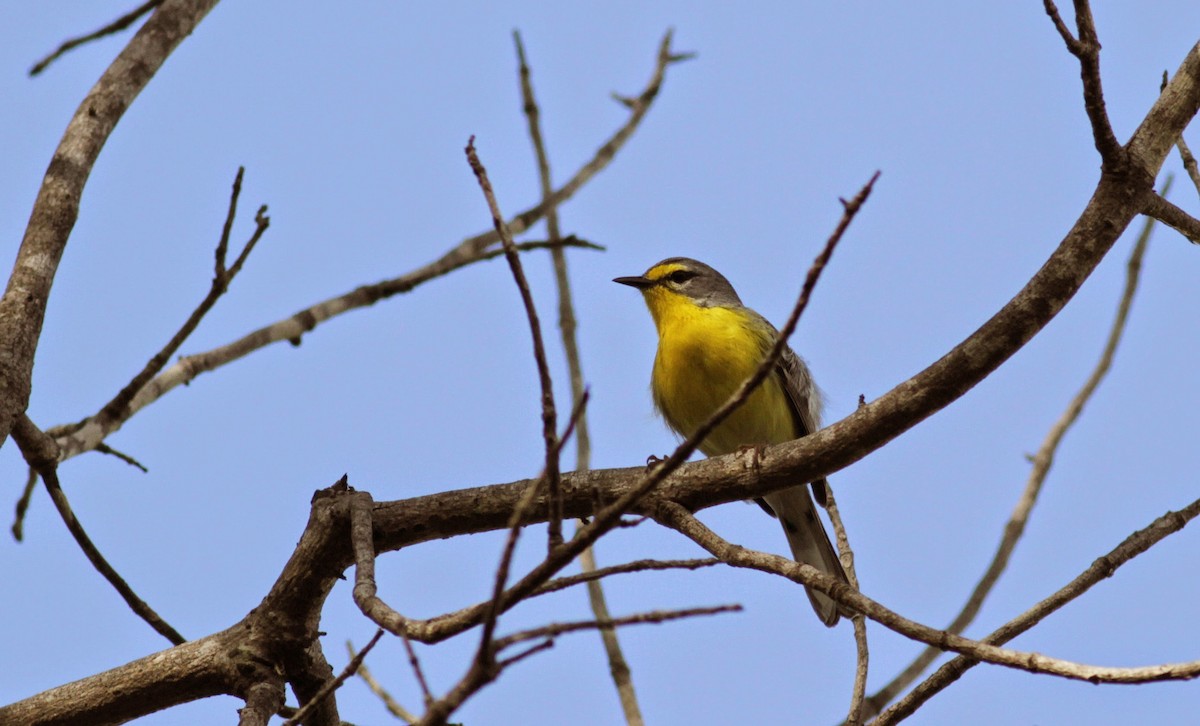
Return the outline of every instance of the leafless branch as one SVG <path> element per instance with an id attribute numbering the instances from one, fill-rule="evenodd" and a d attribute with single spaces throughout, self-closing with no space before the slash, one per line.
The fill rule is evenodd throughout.
<path id="1" fill-rule="evenodd" d="M 15 507 L 14 521 L 11 527 L 11 531 L 13 536 L 16 541 L 23 541 L 23 524 L 26 513 L 38 480 L 38 473 L 30 466 L 25 485 Z"/>
<path id="2" fill-rule="evenodd" d="M 355 673 L 381 701 L 389 713 L 408 724 L 415 724 L 419 718 L 402 706 L 373 676 L 365 663 L 361 663 Z M 353 659 L 357 654 L 351 641 L 346 640 L 346 646 L 349 656 Z"/>
<path id="3" fill-rule="evenodd" d="M 543 475 L 547 484 L 551 511 L 548 525 L 550 549 L 562 543 L 562 503 L 560 489 L 560 476 L 557 429 L 557 414 L 548 362 L 546 357 L 540 322 L 524 270 L 510 233 L 507 228 L 485 168 L 478 157 L 472 135 L 465 150 L 468 161 L 483 193 L 491 214 L 494 227 L 501 240 L 509 266 L 521 297 L 532 338 L 533 351 L 541 392 L 542 418 L 542 434 L 545 452 Z"/>
<path id="4" fill-rule="evenodd" d="M 303 723 L 306 718 L 327 698 L 335 691 L 350 677 L 356 673 L 366 656 L 375 647 L 385 631 L 380 628 L 358 654 L 353 656 L 340 674 L 335 678 L 331 680 L 311 699 L 283 724 L 283 726 L 296 726 Z"/>
<path id="5" fill-rule="evenodd" d="M 434 261 L 403 276 L 359 288 L 316 304 L 272 324 L 263 327 L 231 343 L 204 353 L 184 357 L 142 388 L 128 406 L 131 415 L 179 385 L 273 343 L 286 340 L 297 346 L 303 335 L 325 320 L 350 310 L 370 305 L 384 298 L 410 291 L 418 285 L 467 265 L 502 254 L 501 250 L 488 250 L 500 239 L 495 231 L 490 230 L 464 240 Z M 669 31 L 660 44 L 652 76 L 645 88 L 630 102 L 630 116 L 565 183 L 548 199 L 516 215 L 505 224 L 512 235 L 523 233 L 543 217 L 548 209 L 553 209 L 565 202 L 609 164 L 639 126 L 661 89 L 667 67 L 684 58 L 671 52 Z M 50 430 L 57 438 L 64 460 L 93 449 L 125 421 L 116 421 L 107 429 L 90 418 L 80 426 L 73 425 L 62 434 L 57 426 Z M 4 352 L 0 349 L 0 395 L 0 400 L 20 401 L 22 410 L 28 398 L 28 377 L 32 362 L 32 349 L 27 354 L 18 347 L 11 352 L 20 358 L 13 370 L 17 375 L 11 391 L 7 389 Z M 7 429 L 5 407 L 0 404 L 0 442 Z M 23 246 L 22 254 L 35 261 L 40 250 Z M 568 246 L 594 246 L 568 237 L 561 244 Z M 554 246 L 553 244 L 517 245 L 521 249 Z M 53 274 L 51 269 L 43 290 L 47 295 Z M 4 336 L 6 329 L 0 326 L 0 338 L 16 340 L 13 336 Z M 48 259 L 56 261 L 62 254 L 60 249 Z M 39 328 L 42 313 L 35 310 Z M 165 14 L 161 9 L 152 21 Z M 25 319 L 12 317 L 14 324 Z"/>
<path id="6" fill-rule="evenodd" d="M 472 257 L 460 259 L 450 266 L 443 266 L 433 263 L 400 277 L 361 287 L 342 295 L 331 298 L 253 332 L 231 343 L 206 352 L 183 357 L 141 388 L 118 417 L 104 419 L 97 414 L 77 423 L 53 427 L 47 431 L 59 442 L 63 460 L 97 448 L 104 439 L 116 431 L 134 414 L 180 385 L 185 385 L 198 376 L 232 362 L 270 344 L 286 340 L 298 345 L 302 335 L 324 321 L 348 311 L 371 305 L 390 296 L 407 292 L 424 283 L 473 263 L 493 259 L 504 253 L 498 249 L 478 253 Z M 560 242 L 563 246 L 600 250 L 604 247 L 569 236 Z M 551 245 L 546 242 L 530 242 L 516 246 L 523 251 L 543 249 Z"/>
<path id="7" fill-rule="evenodd" d="M 107 25 L 91 33 L 65 41 L 53 52 L 36 63 L 29 71 L 29 76 L 36 76 L 57 59 L 74 48 L 105 36 L 117 33 L 127 28 L 148 12 L 162 4 L 163 0 L 149 0 L 140 6 L 113 21 Z"/>
<path id="8" fill-rule="evenodd" d="M 1200 499 L 1178 511 L 1168 512 L 1143 529 L 1133 533 L 1107 554 L 1101 557 L 1063 588 L 979 641 L 991 648 L 1005 643 L 1030 629 L 1043 619 L 1086 592 L 1094 585 L 1112 576 L 1118 568 L 1166 537 L 1181 530 L 1186 524 L 1200 514 Z M 1129 668 L 1104 668 L 1059 661 L 1026 652 L 1027 666 L 1017 666 L 1033 672 L 1045 672 L 1094 683 L 1137 683 L 1195 678 L 1200 674 L 1200 661 Z M 981 660 L 996 661 L 959 655 L 944 665 L 873 722 L 874 726 L 885 726 L 905 718 L 934 695 L 942 690 Z"/>
<path id="9" fill-rule="evenodd" d="M 82 192 L 96 159 L 115 125 L 172 51 L 189 35 L 217 0 L 166 0 L 138 31 L 78 106 L 47 168 L 0 305 L 0 417 L 0 444 L 6 439 L 15 420 L 28 406 L 34 355 L 39 340 L 51 286 L 77 216 Z"/>
<path id="10" fill-rule="evenodd" d="M 177 646 L 187 640 L 160 617 L 151 607 L 138 597 L 132 589 L 107 561 L 89 537 L 73 512 L 57 477 L 57 446 L 52 438 L 41 430 L 23 413 L 18 419 L 12 433 L 29 466 L 40 475 L 62 519 L 84 554 L 101 575 L 115 588 L 131 609 L 157 632 Z"/>
<path id="11" fill-rule="evenodd" d="M 1183 165 L 1199 195 L 1200 193 L 1200 166 L 1181 134 L 1176 143 Z"/>
<path id="12" fill-rule="evenodd" d="M 1068 51 L 1079 60 L 1083 88 L 1085 109 L 1091 125 L 1096 149 L 1100 154 L 1104 168 L 1117 168 L 1123 161 L 1126 151 L 1116 139 L 1105 106 L 1100 73 L 1099 54 L 1101 48 L 1088 0 L 1075 0 L 1074 5 L 1077 37 L 1073 37 L 1060 16 L 1053 0 L 1044 0 L 1045 9 L 1065 43 Z"/>
<path id="13" fill-rule="evenodd" d="M 869 662 L 869 652 L 865 617 L 860 613 L 855 613 L 851 616 L 854 632 L 856 651 L 856 664 L 850 704 L 846 721 L 852 725 L 861 724 Z M 834 529 L 841 563 L 851 585 L 856 589 L 860 589 L 855 566 L 854 555 L 848 540 L 848 536 L 838 508 L 832 487 L 826 484 L 826 509 Z"/>
<path id="14" fill-rule="evenodd" d="M 570 381 L 573 402 L 579 402 L 584 394 L 584 379 L 576 334 L 576 323 L 566 256 L 560 248 L 551 248 L 551 254 L 558 294 L 558 323 Z M 514 30 L 514 41 L 519 63 L 519 75 L 524 110 L 537 164 L 543 202 L 549 202 L 553 193 L 551 172 L 540 125 L 540 112 L 533 89 L 531 75 L 520 33 Z M 631 670 L 625 658 L 615 628 L 602 626 L 599 631 L 614 682 L 628 726 L 641 726 L 644 722 L 632 680 Z M 575 471 L 590 469 L 590 438 L 586 416 L 580 416 L 575 439 L 576 459 Z M 603 588 L 598 579 L 587 580 L 589 604 L 598 621 L 607 621 L 610 617 Z M 555 241 L 560 235 L 557 207 L 549 206 L 546 213 L 547 232 L 550 239 Z M 584 574 L 597 570 L 593 548 L 587 547 L 578 558 Z"/>
<path id="15" fill-rule="evenodd" d="M 681 505 L 659 498 L 653 515 L 657 521 L 684 534 L 708 551 L 728 564 L 778 575 L 825 593 L 834 599 L 901 635 L 965 656 L 965 662 L 981 661 L 1034 673 L 1042 673 L 1095 683 L 1140 683 L 1169 680 L 1187 680 L 1200 677 L 1200 661 L 1196 661 L 1129 668 L 1094 666 L 1028 652 L 1000 648 L 988 641 L 977 641 L 923 625 L 902 616 L 814 567 L 775 555 L 751 550 L 729 543 L 704 525 Z M 1200 499 L 1178 512 L 1169 512 L 1148 527 L 1132 535 L 1115 550 L 1098 560 L 1075 580 L 1022 616 L 1022 632 L 1062 605 L 1080 596 L 1098 581 L 1112 576 L 1114 570 L 1164 537 L 1181 529 L 1200 513 Z"/>
<path id="16" fill-rule="evenodd" d="M 57 440 L 90 424 L 104 431 L 114 430 L 133 414 L 130 404 L 147 383 L 157 375 L 179 348 L 195 330 L 203 318 L 213 307 L 243 266 L 248 256 L 269 226 L 270 221 L 266 214 L 266 206 L 261 206 L 256 215 L 256 228 L 231 267 L 225 267 L 229 239 L 234 221 L 245 168 L 240 167 L 234 179 L 227 215 L 215 252 L 214 278 L 208 293 L 164 347 L 154 355 L 138 373 L 95 415 L 75 424 L 51 428 L 48 433 Z M 131 457 L 113 449 L 99 442 L 94 449 L 116 456 L 127 463 L 146 471 L 145 467 Z M 14 532 L 20 531 L 25 508 L 18 506 L 18 518 L 14 524 Z"/>
<path id="17" fill-rule="evenodd" d="M 1058 448 L 1067 432 L 1079 417 L 1111 366 L 1118 344 L 1123 336 L 1132 302 L 1138 286 L 1142 259 L 1154 226 L 1154 220 L 1147 218 L 1128 260 L 1125 285 L 1119 301 L 1117 311 L 1099 360 L 1083 385 L 1045 436 L 1037 452 L 1031 459 L 1033 466 L 1023 491 L 1004 529 L 1003 536 L 991 561 L 961 610 L 945 630 L 960 635 L 972 623 L 1004 571 L 1018 542 L 1023 535 L 1029 518 L 1051 468 Z M 927 648 L 893 679 L 867 700 L 867 716 L 875 715 L 921 675 L 943 651 L 933 646 Z M 1168 177 L 1162 194 L 1169 192 L 1172 177 Z"/>
<path id="18" fill-rule="evenodd" d="M 1148 197 L 1144 214 L 1174 229 L 1194 244 L 1200 244 L 1200 221 L 1166 199 L 1164 190 L 1163 195 L 1155 194 Z"/>
<path id="19" fill-rule="evenodd" d="M 700 558 L 696 559 L 672 560 L 640 560 L 623 564 L 601 568 L 585 569 L 582 573 L 551 580 L 531 593 L 531 597 L 547 594 L 580 584 L 602 579 L 611 575 L 638 572 L 655 571 L 671 569 L 683 569 L 694 570 L 720 564 L 720 560 L 713 558 Z"/>
<path id="20" fill-rule="evenodd" d="M 227 214 L 215 253 L 214 277 L 208 293 L 166 345 L 148 361 L 145 366 L 97 415 L 99 421 L 129 418 L 125 409 L 137 394 L 163 367 L 197 327 L 203 318 L 225 292 L 270 224 L 265 205 L 260 207 L 255 217 L 256 228 L 231 267 L 226 265 L 226 256 L 233 223 L 235 219 L 245 167 L 239 167 L 233 185 Z"/>
<path id="21" fill-rule="evenodd" d="M 601 621 L 591 620 L 555 623 L 512 634 L 496 640 L 498 649 L 503 649 L 519 643 L 542 638 L 553 638 L 563 634 L 584 630 L 621 627 L 636 624 L 657 624 L 679 619 L 743 611 L 741 605 L 731 604 L 727 605 L 671 610 L 658 610 Z"/>

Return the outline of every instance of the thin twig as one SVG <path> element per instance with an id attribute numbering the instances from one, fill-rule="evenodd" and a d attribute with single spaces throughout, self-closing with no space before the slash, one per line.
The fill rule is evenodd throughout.
<path id="1" fill-rule="evenodd" d="M 846 722 L 855 726 L 862 722 L 862 716 L 869 662 L 869 652 L 865 617 L 860 613 L 854 613 L 851 617 L 854 633 L 856 649 L 856 660 L 855 675 Z M 836 502 L 832 487 L 827 484 L 825 489 L 826 509 L 834 529 L 841 564 L 852 587 L 860 589 L 856 571 L 854 554 L 848 540 L 848 536 Z"/>
<path id="2" fill-rule="evenodd" d="M 584 379 L 576 332 L 576 323 L 566 257 L 561 248 L 551 248 L 551 255 L 558 294 L 558 323 L 571 386 L 572 400 L 577 403 L 584 394 Z M 537 164 L 543 202 L 549 202 L 553 194 L 551 172 L 540 125 L 540 112 L 533 89 L 530 70 L 519 31 L 514 30 L 513 35 L 519 63 L 519 76 L 524 110 Z M 599 627 L 599 633 L 609 664 L 609 668 L 628 726 L 641 726 L 644 722 L 632 680 L 631 670 L 620 646 L 616 630 L 611 627 Z M 585 415 L 578 422 L 575 441 L 576 471 L 587 471 L 590 466 L 590 436 Z M 602 622 L 611 618 L 600 579 L 587 580 L 589 604 L 597 620 Z M 546 211 L 547 234 L 552 241 L 560 237 L 557 207 L 549 206 Z M 597 568 L 593 547 L 588 547 L 578 556 L 583 573 L 595 572 Z M 561 500 L 554 505 L 561 517 Z"/>
<path id="3" fill-rule="evenodd" d="M 1002 645 L 1030 629 L 1051 614 L 1089 590 L 1092 586 L 1113 576 L 1117 569 L 1168 536 L 1183 529 L 1186 524 L 1200 514 L 1200 499 L 1179 510 L 1166 513 L 1145 528 L 1133 533 L 1112 550 L 1100 558 L 1064 587 L 979 641 L 991 647 Z M 1200 662 L 1128 668 L 1101 668 L 1060 661 L 1055 665 L 1068 664 L 1074 667 L 1067 672 L 1025 668 L 1037 672 L 1049 672 L 1095 683 L 1137 683 L 1194 678 L 1200 675 Z M 885 726 L 902 720 L 978 663 L 979 659 L 960 655 L 942 666 L 872 723 L 876 726 Z M 1032 653 L 1025 653 L 1029 665 L 1050 664 L 1054 660 Z"/>
<path id="4" fill-rule="evenodd" d="M 1107 373 L 1125 329 L 1129 311 L 1138 286 L 1141 263 L 1154 226 L 1154 219 L 1147 218 L 1127 262 L 1126 279 L 1115 316 L 1099 359 L 1085 382 L 1047 433 L 1032 460 L 1033 465 L 1022 493 L 1004 529 L 1001 540 L 991 561 L 960 611 L 946 628 L 947 632 L 961 634 L 972 623 L 1005 570 L 1018 542 L 1023 535 L 1030 515 L 1052 466 L 1056 452 L 1067 432 L 1075 422 Z M 867 699 L 867 716 L 875 715 L 921 675 L 943 651 L 931 646 L 923 651 L 892 680 Z M 1162 193 L 1169 191 L 1173 177 L 1168 177 Z"/>
<path id="5" fill-rule="evenodd" d="M 1125 150 L 1116 138 L 1106 111 L 1101 80 L 1099 56 L 1100 46 L 1090 6 L 1087 0 L 1074 0 L 1074 7 L 1077 35 L 1073 37 L 1063 21 L 1053 0 L 1044 0 L 1044 8 L 1064 42 L 1068 50 L 1079 61 L 1085 108 L 1092 130 L 1095 147 L 1100 154 L 1103 168 L 1110 169 L 1118 165 L 1125 157 Z"/>
<path id="6" fill-rule="evenodd" d="M 729 543 L 706 526 L 682 505 L 660 498 L 655 502 L 654 519 L 680 532 L 730 565 L 777 575 L 819 591 L 901 635 L 965 656 L 964 662 L 982 661 L 1014 669 L 1094 683 L 1142 683 L 1172 680 L 1188 680 L 1200 677 L 1200 661 L 1194 661 L 1127 668 L 1095 666 L 1042 655 L 1037 653 L 1000 648 L 987 640 L 977 641 L 930 627 L 904 617 L 815 567 L 773 554 L 755 551 Z M 1179 531 L 1190 521 L 1200 515 L 1200 500 L 1196 500 L 1182 510 L 1169 512 L 1156 520 L 1148 527 L 1131 535 L 1115 549 L 1098 559 L 1076 579 L 1009 624 L 1023 632 L 1066 603 L 1079 597 L 1094 585 L 1113 575 L 1115 570 L 1169 535 Z"/>
<path id="7" fill-rule="evenodd" d="M 1181 131 L 1176 143 L 1176 147 L 1179 152 L 1182 164 L 1193 184 L 1198 194 L 1200 194 L 1200 167 L 1185 140 Z M 1160 92 L 1165 90 L 1169 81 L 1169 76 L 1168 72 L 1164 70 L 1160 88 Z M 1162 194 L 1165 198 L 1165 189 Z"/>
<path id="8" fill-rule="evenodd" d="M 200 374 L 232 362 L 262 347 L 285 340 L 297 346 L 303 335 L 328 319 L 351 310 L 371 305 L 385 298 L 408 292 L 420 284 L 470 264 L 497 256 L 503 252 L 487 249 L 500 240 L 494 228 L 463 240 L 436 260 L 403 276 L 359 288 L 308 307 L 286 318 L 260 328 L 231 343 L 209 351 L 182 358 L 143 388 L 129 405 L 127 414 L 131 415 L 181 384 L 186 384 Z M 690 55 L 671 53 L 671 33 L 667 31 L 659 45 L 651 78 L 643 89 L 629 104 L 630 115 L 580 168 L 551 197 L 516 215 L 505 223 L 512 235 L 523 233 L 541 219 L 547 210 L 562 205 L 609 164 L 641 124 L 661 89 L 668 66 L 687 59 Z M 92 418 L 79 423 L 48 430 L 58 441 L 64 460 L 91 450 L 124 423 L 122 419 L 100 427 Z M 563 245 L 597 247 L 568 237 L 563 240 Z M 527 249 L 552 246 L 546 243 L 517 246 Z"/>
<path id="9" fill-rule="evenodd" d="M 185 638 L 169 625 L 147 604 L 137 596 L 132 589 L 105 559 L 88 536 L 72 510 L 57 476 L 57 447 L 53 439 L 39 428 L 23 413 L 17 420 L 13 430 L 13 435 L 28 463 L 41 477 L 63 521 L 81 549 L 95 568 L 118 592 L 132 610 L 155 630 L 176 645 L 186 642 Z"/>
<path id="10" fill-rule="evenodd" d="M 161 4 L 164 0 L 149 0 L 138 7 L 103 27 L 91 33 L 67 40 L 63 43 L 53 52 L 35 64 L 28 72 L 31 77 L 39 74 L 55 60 L 74 48 L 105 36 L 122 31 L 137 21 L 140 17 Z"/>
<path id="11" fill-rule="evenodd" d="M 1200 168 L 1195 157 L 1181 134 L 1176 143 L 1184 167 L 1195 187 L 1199 195 L 1200 193 Z"/>
<path id="12" fill-rule="evenodd" d="M 373 676 L 365 663 L 360 663 L 356 674 L 383 703 L 386 709 L 394 716 L 408 724 L 415 724 L 418 718 L 402 706 Z M 347 639 L 346 646 L 350 658 L 356 657 L 356 651 L 351 641 Z"/>
<path id="13" fill-rule="evenodd" d="M 530 597 L 544 595 L 580 584 L 602 579 L 611 575 L 638 572 L 655 571 L 671 569 L 682 569 L 695 570 L 720 564 L 720 560 L 713 558 L 696 558 L 679 560 L 640 560 L 619 565 L 597 568 L 586 569 L 580 574 L 551 580 L 531 593 Z"/>
<path id="14" fill-rule="evenodd" d="M 295 726 L 302 723 L 305 718 L 357 671 L 366 656 L 374 647 L 384 634 L 384 630 L 380 628 L 358 654 L 353 656 L 349 662 L 339 675 L 325 684 L 321 689 L 290 718 L 282 726 Z"/>
<path id="15" fill-rule="evenodd" d="M 590 620 L 555 623 L 515 633 L 496 640 L 497 648 L 502 649 L 521 642 L 547 637 L 551 638 L 564 634 L 584 630 L 620 627 L 637 624 L 657 624 L 679 619 L 735 612 L 742 612 L 743 606 L 736 604 L 672 610 L 660 610 L 604 620 Z"/>
<path id="16" fill-rule="evenodd" d="M 38 480 L 38 473 L 30 466 L 25 485 L 15 507 L 14 521 L 11 527 L 11 531 L 14 538 L 18 542 L 23 541 L 23 523 L 33 492 Z"/>
<path id="17" fill-rule="evenodd" d="M 245 168 L 239 167 L 232 188 L 227 214 L 215 253 L 214 277 L 208 293 L 166 345 L 148 361 L 144 368 L 96 415 L 100 420 L 127 418 L 125 410 L 138 392 L 159 373 L 174 354 L 198 326 L 203 318 L 226 291 L 249 255 L 269 226 L 271 220 L 266 215 L 267 205 L 261 205 L 255 217 L 256 227 L 234 264 L 226 269 L 226 257 L 230 235 L 235 217 Z"/>
<path id="18" fill-rule="evenodd" d="M 86 426 L 92 426 L 107 433 L 115 430 L 141 406 L 131 406 L 135 399 L 165 366 L 225 292 L 270 224 L 265 205 L 260 206 L 255 218 L 256 227 L 232 266 L 226 267 L 227 250 L 244 174 L 244 167 L 239 167 L 233 183 L 227 213 L 215 251 L 214 276 L 208 292 L 182 325 L 171 338 L 120 391 L 93 416 L 75 424 L 50 428 L 48 433 L 60 442 L 60 457 L 67 458 L 70 454 L 63 449 L 65 436 L 74 434 Z M 131 457 L 105 446 L 101 435 L 91 448 L 111 454 L 145 471 L 145 467 Z M 13 527 L 20 528 L 19 518 Z M 23 516 L 24 510 L 18 510 L 18 514 Z"/>
<path id="19" fill-rule="evenodd" d="M 183 357 L 141 388 L 117 418 L 104 420 L 97 414 L 76 423 L 52 427 L 46 431 L 59 442 L 62 460 L 93 450 L 108 436 L 115 432 L 135 413 L 180 385 L 185 385 L 198 376 L 232 362 L 270 344 L 286 340 L 298 345 L 303 335 L 324 321 L 351 310 L 371 305 L 383 299 L 410 291 L 422 284 L 474 263 L 493 259 L 503 254 L 503 250 L 496 249 L 457 259 L 443 266 L 440 260 L 400 277 L 361 287 L 299 311 L 288 317 L 254 331 L 233 342 L 206 352 Z M 569 236 L 561 241 L 562 246 L 602 250 L 601 246 Z M 551 245 L 547 242 L 531 242 L 518 245 L 518 249 L 525 251 L 543 249 Z"/>
<path id="20" fill-rule="evenodd" d="M 95 447 L 95 452 L 112 456 L 140 470 L 144 473 L 148 473 L 149 469 L 135 458 L 103 443 Z"/>
<path id="21" fill-rule="evenodd" d="M 540 321 L 522 264 L 511 235 L 507 229 L 485 167 L 478 157 L 472 135 L 465 150 L 468 161 L 483 193 L 492 216 L 493 224 L 504 248 L 505 254 L 524 307 L 531 334 L 534 356 L 541 392 L 542 416 L 542 433 L 545 453 L 544 470 L 550 508 L 548 527 L 549 548 L 553 548 L 561 544 L 562 499 L 560 489 L 560 475 L 557 430 L 557 414 L 548 362 L 546 357 Z"/>
<path id="22" fill-rule="evenodd" d="M 414 675 L 422 691 L 425 706 L 427 707 L 434 702 L 434 698 L 415 650 L 410 639 L 402 633 L 401 638 L 405 648 L 411 668 L 413 669 Z"/>

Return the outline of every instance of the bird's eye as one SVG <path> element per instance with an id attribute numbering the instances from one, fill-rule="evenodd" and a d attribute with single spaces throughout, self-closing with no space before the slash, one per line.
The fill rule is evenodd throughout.
<path id="1" fill-rule="evenodd" d="M 672 283 L 678 285 L 682 284 L 696 276 L 696 273 L 688 270 L 681 270 L 672 271 L 667 277 L 667 280 Z"/>

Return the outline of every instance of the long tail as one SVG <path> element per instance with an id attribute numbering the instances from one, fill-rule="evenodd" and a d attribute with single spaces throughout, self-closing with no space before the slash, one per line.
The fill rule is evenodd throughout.
<path id="1" fill-rule="evenodd" d="M 843 581 L 848 582 L 844 569 L 818 515 L 807 485 L 801 485 L 762 497 L 774 511 L 782 524 L 795 560 L 812 566 Z M 807 594 L 814 610 L 825 625 L 832 628 L 839 620 L 839 605 L 823 593 L 807 588 Z"/>

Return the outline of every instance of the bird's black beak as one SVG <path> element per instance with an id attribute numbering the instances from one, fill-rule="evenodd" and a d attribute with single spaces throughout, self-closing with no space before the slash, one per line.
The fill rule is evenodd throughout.
<path id="1" fill-rule="evenodd" d="M 630 276 L 628 277 L 620 277 L 612 279 L 614 282 L 634 287 L 640 290 L 644 290 L 654 285 L 655 281 L 648 279 L 643 276 Z"/>

